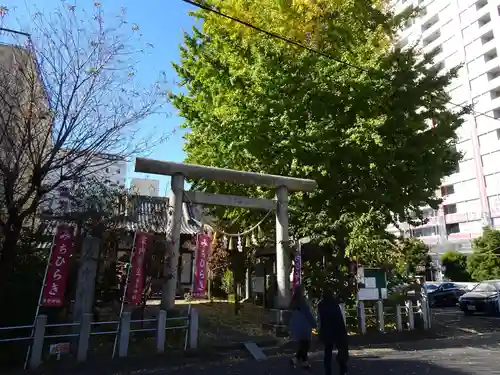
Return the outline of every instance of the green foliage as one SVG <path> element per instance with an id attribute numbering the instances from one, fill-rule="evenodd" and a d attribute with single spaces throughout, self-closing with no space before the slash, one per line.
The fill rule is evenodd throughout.
<path id="1" fill-rule="evenodd" d="M 473 241 L 473 253 L 467 258 L 467 270 L 472 278 L 473 279 L 479 281 L 491 279 L 500 279 L 500 231 L 486 226 L 483 230 L 483 235 Z"/>
<path id="2" fill-rule="evenodd" d="M 467 256 L 457 251 L 453 250 L 449 250 L 444 253 L 441 257 L 441 264 L 445 267 L 444 274 L 445 277 L 452 281 L 456 281 L 467 282 L 471 280 L 470 275 L 467 270 Z"/>
<path id="3" fill-rule="evenodd" d="M 399 268 L 400 272 L 409 276 L 422 275 L 429 266 L 430 260 L 428 246 L 424 244 L 421 240 L 414 238 L 407 238 L 400 242 L 399 246 L 402 256 Z"/>
<path id="4" fill-rule="evenodd" d="M 185 119 L 184 126 L 191 130 L 186 136 L 187 162 L 236 169 L 314 179 L 319 184 L 315 192 L 290 194 L 290 229 L 295 237 L 311 236 L 332 252 L 326 255 L 326 268 L 318 274 L 308 276 L 319 282 L 333 276 L 340 285 L 347 285 L 346 258 L 354 256 L 370 264 L 394 263 L 390 257 L 399 252 L 390 236 L 382 230 L 394 219 L 403 221 L 421 213 L 420 209 L 425 203 L 435 207 L 438 202 L 435 193 L 443 177 L 452 173 L 461 157 L 455 148 L 457 140 L 455 131 L 462 123 L 462 111 L 453 112 L 446 108 L 447 95 L 445 90 L 458 71 L 454 69 L 445 73 L 432 68 L 432 55 L 420 60 L 415 51 L 388 48 L 401 19 L 394 19 L 377 1 L 272 1 L 212 0 L 212 4 L 221 10 L 288 37 L 294 38 L 331 55 L 332 59 L 289 45 L 217 16 L 202 11 L 195 14 L 204 21 L 202 28 L 185 35 L 179 64 L 174 64 L 185 90 L 171 96 L 173 104 Z M 195 182 L 194 188 L 213 192 L 271 198 L 275 192 L 260 188 L 205 182 Z M 241 222 L 256 223 L 257 215 L 240 210 L 215 211 L 220 219 L 238 217 Z M 324 262 L 320 259 L 311 261 L 311 266 Z M 315 273 L 305 264 L 305 273 Z M 432 118 L 438 126 L 430 128 Z M 367 229 L 363 222 L 371 222 Z"/>
<path id="5" fill-rule="evenodd" d="M 234 289 L 234 284 L 233 273 L 230 269 L 226 269 L 223 275 L 222 279 L 222 283 L 221 287 L 224 292 L 229 295 L 233 293 Z"/>
<path id="6" fill-rule="evenodd" d="M 367 267 L 390 269 L 395 267 L 399 258 L 398 249 L 395 236 L 386 231 L 387 223 L 387 217 L 381 212 L 372 210 L 368 213 L 359 215 L 344 215 L 344 220 L 347 221 L 346 225 L 348 232 L 348 243 L 346 249 L 346 255 L 354 257 L 358 263 Z"/>
<path id="7" fill-rule="evenodd" d="M 212 250 L 211 250 L 208 262 L 209 269 L 211 273 L 211 278 L 218 278 L 222 277 L 227 269 L 229 269 L 231 263 L 230 260 L 230 253 L 226 246 L 224 246 L 224 240 L 222 236 L 215 234 L 212 243 Z"/>

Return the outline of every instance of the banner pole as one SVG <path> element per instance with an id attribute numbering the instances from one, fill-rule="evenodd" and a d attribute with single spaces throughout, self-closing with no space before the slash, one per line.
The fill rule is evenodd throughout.
<path id="1" fill-rule="evenodd" d="M 33 338 L 35 329 L 35 323 L 40 311 L 40 307 L 42 300 L 43 292 L 46 285 L 47 277 L 53 251 L 55 244 L 55 238 L 58 231 L 58 226 L 56 226 L 56 232 L 53 236 L 52 242 L 43 278 L 38 299 L 37 305 L 34 318 L 31 332 L 30 337 L 29 344 L 25 358 L 24 369 L 26 371 L 29 359 L 29 357 L 31 352 L 32 342 L 31 342 Z"/>
<path id="2" fill-rule="evenodd" d="M 127 271 L 125 284 L 122 297 L 118 321 L 113 348 L 112 359 L 116 358 L 115 357 L 117 347 L 118 337 L 121 326 L 121 318 L 123 313 L 126 296 L 127 293 L 130 276 L 132 266 L 132 262 L 134 254 L 136 250 L 136 242 L 137 232 L 134 232 L 133 245 L 131 250 L 131 254 L 129 259 L 129 263 L 127 265 Z"/>

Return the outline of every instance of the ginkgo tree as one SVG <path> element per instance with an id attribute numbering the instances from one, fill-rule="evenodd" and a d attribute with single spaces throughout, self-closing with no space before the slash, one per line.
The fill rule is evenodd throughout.
<path id="1" fill-rule="evenodd" d="M 457 74 L 458 68 L 442 70 L 433 66 L 433 55 L 421 55 L 416 48 L 401 49 L 394 46 L 397 31 L 404 17 L 395 17 L 382 1 L 354 0 L 283 1 L 265 0 L 211 0 L 202 3 L 218 11 L 246 21 L 257 27 L 302 44 L 304 48 L 205 10 L 196 11 L 193 15 L 204 22 L 185 35 L 179 64 L 174 64 L 184 90 L 171 97 L 190 131 L 186 136 L 187 162 L 313 179 L 318 182 L 318 189 L 311 194 L 295 194 L 290 197 L 291 230 L 296 237 L 313 236 L 334 248 L 343 256 L 355 256 L 357 247 L 349 246 L 350 222 L 369 212 L 377 212 L 383 225 L 377 225 L 383 231 L 388 222 L 418 217 L 422 206 L 439 204 L 435 194 L 443 177 L 453 173 L 461 156 L 456 150 L 456 132 L 467 109 L 449 106 L 446 88 Z M 272 197 L 273 191 L 203 182 L 195 184 L 195 188 L 217 192 Z"/>
<path id="2" fill-rule="evenodd" d="M 96 2 L 85 8 L 63 1 L 54 10 L 42 11 L 32 8 L 27 11 L 31 17 L 27 26 L 16 22 L 17 16 L 6 7 L 1 8 L 1 36 L 12 45 L 2 45 L 2 60 L 0 66 L 0 190 L 0 285 L 5 285 L 16 260 L 19 239 L 27 220 L 34 217 L 42 200 L 52 191 L 69 181 L 78 181 L 93 172 L 148 148 L 161 141 L 169 131 L 158 132 L 154 129 L 144 130 L 138 135 L 140 121 L 154 113 L 159 113 L 166 102 L 163 75 L 159 72 L 157 80 L 145 84 L 136 79 L 137 63 L 150 47 L 141 37 L 139 26 L 127 21 L 126 8 L 118 8 L 117 15 L 105 11 L 102 3 Z"/>

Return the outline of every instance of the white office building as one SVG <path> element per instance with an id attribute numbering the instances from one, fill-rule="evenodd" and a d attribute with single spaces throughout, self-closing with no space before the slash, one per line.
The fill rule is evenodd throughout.
<path id="1" fill-rule="evenodd" d="M 87 181 L 97 180 L 111 186 L 125 189 L 127 173 L 127 161 L 123 159 L 117 159 L 111 162 L 108 160 L 112 159 L 108 156 L 104 157 L 96 157 L 92 160 L 81 181 L 69 181 L 58 186 L 58 188 L 48 194 L 45 198 L 41 208 L 44 211 L 48 211 L 56 214 L 68 212 L 71 208 L 71 198 L 72 192 L 77 184 L 84 183 Z M 72 165 L 68 165 L 67 168 L 72 168 Z"/>
<path id="2" fill-rule="evenodd" d="M 413 228 L 403 224 L 403 228 L 407 234 L 418 237 L 434 248 L 437 253 L 454 248 L 464 252 L 469 252 L 472 239 L 480 236 L 484 225 L 500 228 L 500 25 L 500 0 L 400 0 L 394 2 L 394 11 L 400 12 L 412 5 L 423 9 L 419 17 L 407 23 L 399 38 L 400 46 L 410 45 L 418 43 L 424 52 L 439 51 L 435 63 L 447 69 L 463 64 L 459 76 L 448 89 L 454 104 L 474 104 L 475 115 L 467 116 L 466 121 L 458 132 L 460 142 L 457 148 L 465 154 L 456 173 L 444 179 L 440 192 L 444 200 L 443 204 L 438 211 L 430 210 L 425 211 L 430 221 L 424 226 Z"/>
<path id="3" fill-rule="evenodd" d="M 155 197 L 159 195 L 160 181 L 152 179 L 132 178 L 130 188 L 132 193 L 145 196 L 155 196 Z"/>

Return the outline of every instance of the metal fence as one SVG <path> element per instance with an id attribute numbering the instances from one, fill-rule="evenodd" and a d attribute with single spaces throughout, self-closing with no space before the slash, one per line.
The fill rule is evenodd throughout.
<path id="1" fill-rule="evenodd" d="M 370 307 L 366 307 L 363 301 L 359 301 L 356 308 L 346 309 L 344 304 L 340 304 L 345 323 L 348 318 L 354 318 L 358 321 L 359 328 L 362 334 L 366 334 L 367 330 L 367 319 L 375 320 L 376 327 L 379 332 L 386 332 L 386 323 L 394 322 L 396 331 L 402 332 L 405 329 L 411 330 L 415 329 L 415 316 L 419 316 L 422 320 L 424 329 L 431 329 L 431 316 L 427 301 L 415 305 L 412 301 L 407 301 L 404 305 L 388 306 L 384 306 L 383 301 L 376 301 L 375 306 Z"/>
<path id="2" fill-rule="evenodd" d="M 92 321 L 92 314 L 84 314 L 80 322 L 70 323 L 48 324 L 46 315 L 38 315 L 33 325 L 5 327 L 0 327 L 0 343 L 7 342 L 23 341 L 29 344 L 25 367 L 33 370 L 39 367 L 42 363 L 44 345 L 47 339 L 64 338 L 72 338 L 76 345 L 76 361 L 81 362 L 87 361 L 89 350 L 89 343 L 91 336 L 108 335 L 115 335 L 112 358 L 116 356 L 122 358 L 128 355 L 130 339 L 131 334 L 140 332 L 151 333 L 155 338 L 156 352 L 161 353 L 165 352 L 166 330 L 184 330 L 184 336 L 183 349 L 192 348 L 197 348 L 198 342 L 198 310 L 190 307 L 186 316 L 167 317 L 167 311 L 160 310 L 157 317 L 153 319 L 132 320 L 131 312 L 123 312 L 119 320 L 107 321 Z M 49 331 L 55 329 L 59 330 L 65 327 L 71 328 L 71 333 L 60 333 L 50 334 Z M 140 324 L 142 328 L 132 328 L 132 324 Z M 144 328 L 144 323 L 155 326 Z M 111 326 L 111 329 L 104 329 L 103 326 Z M 31 331 L 30 336 L 22 332 Z"/>
<path id="3" fill-rule="evenodd" d="M 356 307 L 346 308 L 345 304 L 341 303 L 340 306 L 345 323 L 351 325 L 355 324 L 358 327 L 361 334 L 366 334 L 369 327 L 368 322 L 380 332 L 387 332 L 387 323 L 392 323 L 393 327 L 396 331 L 411 330 L 415 330 L 415 318 L 419 317 L 424 329 L 431 329 L 431 316 L 428 301 L 425 299 L 415 304 L 411 301 L 406 301 L 404 305 L 394 305 L 384 306 L 384 301 L 373 301 L 373 305 L 362 301 L 358 302 Z M 272 318 L 276 327 L 286 327 L 288 318 L 283 310 L 272 309 L 273 316 Z"/>

